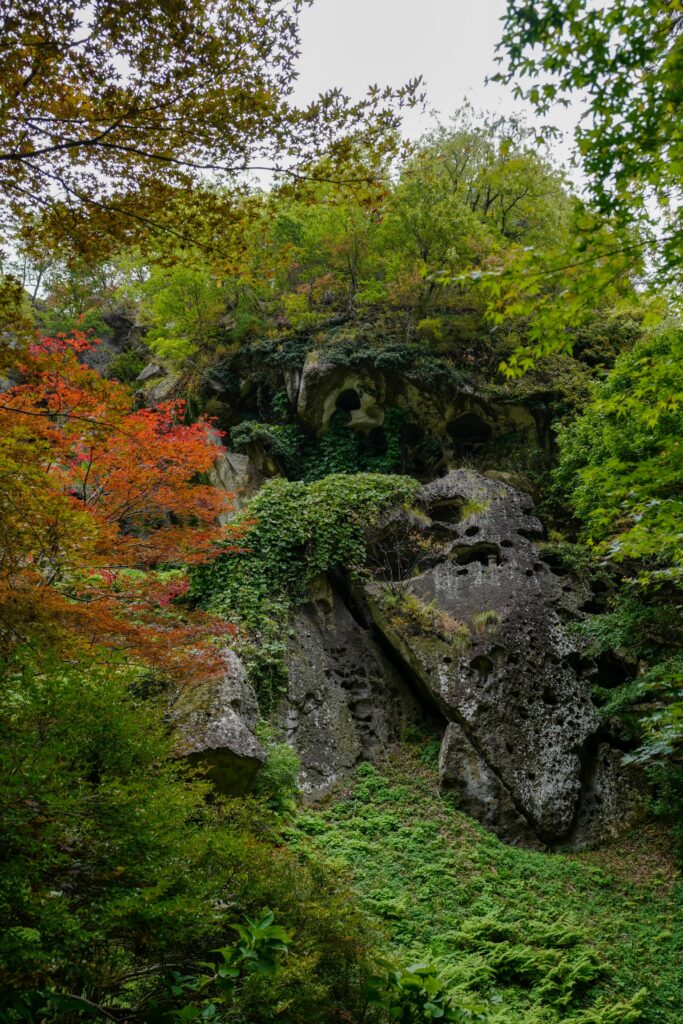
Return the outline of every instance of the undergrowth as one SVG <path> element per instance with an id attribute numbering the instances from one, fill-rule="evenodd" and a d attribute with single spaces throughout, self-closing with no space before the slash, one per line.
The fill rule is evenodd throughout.
<path id="1" fill-rule="evenodd" d="M 350 869 L 363 907 L 386 924 L 397 956 L 432 962 L 453 997 L 479 997 L 486 1001 L 486 1020 L 491 1024 L 669 1024 L 680 1022 L 678 971 L 683 940 L 676 916 L 677 890 L 671 864 L 651 833 L 638 834 L 606 851 L 550 855 L 507 846 L 457 810 L 451 799 L 438 797 L 433 743 L 426 749 L 406 744 L 380 765 L 361 764 L 350 788 L 302 814 L 288 836 L 296 848 L 313 850 Z"/>

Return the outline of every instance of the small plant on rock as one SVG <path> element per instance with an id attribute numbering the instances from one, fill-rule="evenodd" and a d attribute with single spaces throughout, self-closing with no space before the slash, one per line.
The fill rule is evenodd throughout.
<path id="1" fill-rule="evenodd" d="M 500 620 L 499 613 L 493 609 L 487 609 L 472 616 L 472 626 L 475 634 L 480 635 L 484 634 L 491 630 L 499 624 Z"/>

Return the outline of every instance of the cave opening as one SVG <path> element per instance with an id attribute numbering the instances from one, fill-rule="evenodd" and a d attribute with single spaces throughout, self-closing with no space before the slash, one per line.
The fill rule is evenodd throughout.
<path id="1" fill-rule="evenodd" d="M 340 392 L 336 399 L 336 408 L 341 411 L 346 412 L 351 412 L 361 408 L 360 396 L 356 390 L 352 388 L 347 388 Z"/>
<path id="2" fill-rule="evenodd" d="M 429 510 L 429 515 L 432 521 L 454 525 L 460 522 L 464 505 L 464 499 L 457 497 L 456 498 L 444 500 L 433 504 Z"/>
<path id="3" fill-rule="evenodd" d="M 492 543 L 483 542 L 470 545 L 456 545 L 451 550 L 451 557 L 461 565 L 466 565 L 478 562 L 486 567 L 492 564 L 497 565 L 501 563 L 501 552 L 499 546 Z"/>
<path id="4" fill-rule="evenodd" d="M 493 432 L 491 426 L 481 417 L 475 413 L 466 413 L 447 424 L 447 431 L 453 442 L 454 450 L 457 454 L 462 456 L 476 454 L 491 440 Z"/>

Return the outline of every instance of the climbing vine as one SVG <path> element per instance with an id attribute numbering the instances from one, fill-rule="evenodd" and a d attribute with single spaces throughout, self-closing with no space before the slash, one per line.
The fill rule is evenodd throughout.
<path id="1" fill-rule="evenodd" d="M 395 504 L 409 502 L 420 485 L 410 477 L 376 474 L 334 474 L 308 484 L 279 478 L 267 482 L 238 519 L 239 526 L 251 522 L 242 551 L 227 553 L 193 572 L 190 595 L 197 604 L 223 614 L 242 624 L 245 659 L 258 694 L 262 711 L 266 711 L 286 682 L 286 617 L 290 605 L 305 600 L 315 577 L 341 567 L 355 575 L 364 569 L 368 530 L 384 510 Z"/>

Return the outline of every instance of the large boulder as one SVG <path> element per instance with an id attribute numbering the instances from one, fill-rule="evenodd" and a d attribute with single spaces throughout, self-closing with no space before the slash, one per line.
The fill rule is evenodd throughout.
<path id="1" fill-rule="evenodd" d="M 231 795 L 241 795 L 250 789 L 267 755 L 253 732 L 258 719 L 258 708 L 256 696 L 246 677 L 244 667 L 234 652 L 225 651 L 226 672 L 222 680 L 190 685 L 176 692 L 167 716 L 174 729 L 176 755 L 203 769 L 219 791 Z"/>
<path id="2" fill-rule="evenodd" d="M 377 644 L 371 629 L 356 620 L 339 593 L 322 581 L 314 600 L 293 612 L 288 661 L 288 691 L 278 710 L 278 723 L 281 734 L 296 750 L 301 761 L 300 786 L 308 796 L 319 796 L 346 774 L 361 760 L 372 759 L 382 752 L 390 742 L 399 739 L 407 724 L 424 721 L 424 712 L 399 674 Z"/>
<path id="3" fill-rule="evenodd" d="M 596 667 L 564 624 L 578 616 L 588 594 L 565 577 L 557 577 L 539 555 L 535 542 L 542 532 L 529 497 L 508 484 L 460 469 L 424 487 L 418 496 L 425 513 L 404 529 L 399 512 L 382 541 L 389 579 L 366 588 L 366 599 L 378 629 L 400 658 L 411 677 L 449 722 L 441 757 L 441 786 L 459 794 L 463 807 L 509 841 L 555 845 L 590 842 L 626 819 L 634 808 L 618 752 L 600 742 L 600 722 L 591 698 L 591 680 Z M 423 564 L 405 555 L 390 557 L 392 545 L 400 546 L 412 535 Z M 403 579 L 399 568 L 408 566 Z"/>

